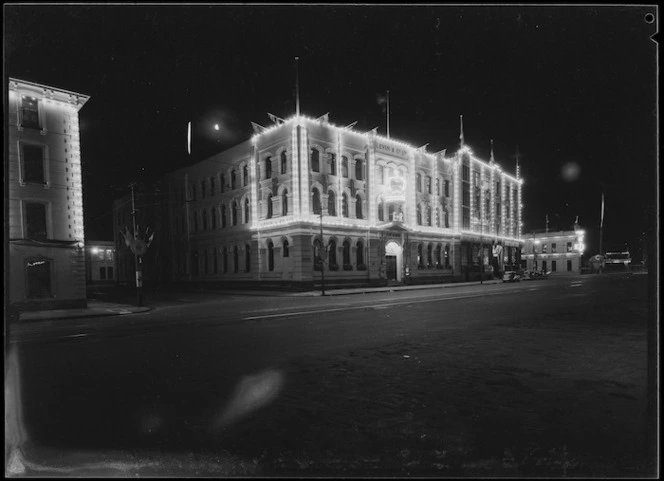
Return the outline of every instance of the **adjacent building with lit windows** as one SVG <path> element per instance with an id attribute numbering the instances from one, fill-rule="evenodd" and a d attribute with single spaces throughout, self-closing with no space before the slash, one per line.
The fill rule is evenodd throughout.
<path id="1" fill-rule="evenodd" d="M 85 248 L 86 258 L 86 280 L 88 285 L 99 284 L 114 284 L 116 279 L 115 253 L 116 249 L 114 241 L 88 241 Z"/>
<path id="2" fill-rule="evenodd" d="M 563 273 L 573 273 L 580 274 L 582 266 L 582 256 L 585 250 L 585 231 L 577 225 L 574 230 L 545 232 L 534 232 L 526 235 L 524 248 L 522 256 L 522 265 L 523 269 L 549 272 L 553 275 Z"/>
<path id="3" fill-rule="evenodd" d="M 170 173 L 161 180 L 162 192 L 167 192 L 167 210 L 162 249 L 170 249 L 169 281 L 215 281 L 221 283 L 262 283 L 309 287 L 319 284 L 324 274 L 326 285 L 450 282 L 478 278 L 481 271 L 503 270 L 506 264 L 520 264 L 522 179 L 506 172 L 492 159 L 480 160 L 466 144 L 449 156 L 443 151 L 433 154 L 404 142 L 378 135 L 375 130 L 366 133 L 330 124 L 327 115 L 317 119 L 299 116 L 284 120 L 275 118 L 275 125 L 269 128 L 255 127 L 257 133 L 251 139 L 196 164 Z"/>
<path id="4" fill-rule="evenodd" d="M 12 306 L 22 310 L 50 308 L 80 307 L 86 305 L 86 293 L 80 141 L 79 128 L 79 112 L 89 98 L 85 95 L 53 87 L 10 78 L 8 93 L 8 170 L 10 281 L 9 295 Z"/>

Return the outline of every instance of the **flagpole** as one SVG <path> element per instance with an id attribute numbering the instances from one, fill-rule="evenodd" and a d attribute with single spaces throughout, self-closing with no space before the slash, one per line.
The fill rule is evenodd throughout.
<path id="1" fill-rule="evenodd" d="M 137 306 L 142 306 L 141 293 L 142 276 L 140 264 L 140 259 L 134 247 L 135 268 L 135 272 L 136 292 Z M 137 237 L 136 215 L 134 189 L 135 184 L 133 181 L 130 185 L 132 198 L 132 213 L 134 243 L 136 241 Z"/>
<path id="2" fill-rule="evenodd" d="M 600 225 L 599 247 L 599 255 L 603 256 L 603 250 L 602 252 L 603 244 L 602 246 L 603 238 L 603 228 L 604 206 L 604 193 L 602 192 L 601 212 Z"/>
<path id="3" fill-rule="evenodd" d="M 389 94 L 389 90 L 387 90 L 387 100 L 386 98 L 387 106 L 387 137 L 389 140 L 390 136 L 390 122 L 389 124 L 390 116 L 390 111 Z"/>

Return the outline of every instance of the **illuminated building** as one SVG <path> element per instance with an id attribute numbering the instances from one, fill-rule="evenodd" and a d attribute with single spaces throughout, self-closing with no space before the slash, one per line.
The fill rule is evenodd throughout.
<path id="1" fill-rule="evenodd" d="M 520 262 L 522 180 L 503 171 L 492 157 L 490 162 L 481 161 L 466 145 L 451 155 L 431 153 L 403 142 L 378 135 L 375 130 L 365 133 L 331 124 L 326 115 L 318 119 L 296 116 L 286 120 L 274 118 L 275 125 L 267 129 L 257 126 L 253 138 L 194 165 L 177 170 L 162 178 L 162 192 L 168 192 L 169 211 L 163 249 L 170 248 L 169 280 L 182 281 L 217 281 L 221 284 L 259 283 L 309 287 L 321 283 L 321 268 L 327 285 L 449 282 L 479 278 L 481 259 L 487 272 Z M 492 262 L 492 252 L 499 252 L 499 262 Z"/>
<path id="2" fill-rule="evenodd" d="M 52 87 L 9 78 L 8 129 L 9 244 L 11 280 L 9 292 L 11 304 L 22 310 L 49 308 L 79 307 L 86 305 L 86 293 L 80 141 L 78 113 L 89 97 L 84 95 Z"/>
<path id="3" fill-rule="evenodd" d="M 582 266 L 582 256 L 585 250 L 585 231 L 576 226 L 574 230 L 530 233 L 525 236 L 525 243 L 522 258 L 522 267 L 528 270 L 538 270 L 551 271 L 552 275 L 559 273 L 573 273 L 580 274 Z"/>

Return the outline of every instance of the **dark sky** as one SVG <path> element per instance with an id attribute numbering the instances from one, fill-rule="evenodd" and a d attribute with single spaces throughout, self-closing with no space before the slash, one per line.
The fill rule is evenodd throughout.
<path id="1" fill-rule="evenodd" d="M 386 131 L 386 119 L 376 97 L 390 89 L 390 135 L 418 146 L 428 143 L 430 152 L 458 147 L 460 113 L 464 115 L 465 140 L 481 158 L 487 159 L 493 137 L 497 162 L 513 173 L 515 149 L 519 146 L 524 184 L 525 231 L 544 228 L 547 213 L 552 227 L 569 228 L 577 215 L 588 232 L 588 252 L 598 251 L 601 193 L 605 192 L 604 244 L 629 242 L 635 252 L 638 238 L 657 211 L 655 169 L 657 157 L 656 44 L 650 37 L 657 31 L 657 7 L 425 6 L 167 6 L 5 5 L 5 75 L 88 94 L 92 97 L 80 113 L 87 239 L 112 239 L 112 199 L 128 192 L 131 179 L 146 180 L 197 161 L 249 138 L 252 121 L 269 126 L 267 111 L 284 118 L 294 114 L 295 56 L 299 56 L 300 99 L 303 113 L 314 118 L 330 111 L 330 121 L 341 126 L 358 120 L 357 129 Z M 187 122 L 194 122 L 193 154 L 187 155 Z M 569 165 L 578 167 L 578 177 L 563 175 Z M 654 22 L 648 23 L 646 14 L 654 14 Z"/>

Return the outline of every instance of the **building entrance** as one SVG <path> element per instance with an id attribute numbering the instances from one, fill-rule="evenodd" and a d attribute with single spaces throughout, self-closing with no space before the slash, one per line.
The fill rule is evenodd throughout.
<path id="1" fill-rule="evenodd" d="M 386 243 L 385 250 L 386 272 L 386 277 L 388 281 L 398 282 L 402 282 L 403 248 L 395 241 L 390 241 Z"/>
<path id="2" fill-rule="evenodd" d="M 397 260 L 396 256 L 390 255 L 386 255 L 386 273 L 388 282 L 389 280 L 397 281 Z"/>

